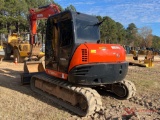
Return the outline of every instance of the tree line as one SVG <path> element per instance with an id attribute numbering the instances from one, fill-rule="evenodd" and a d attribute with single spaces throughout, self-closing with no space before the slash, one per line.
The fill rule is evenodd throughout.
<path id="1" fill-rule="evenodd" d="M 134 23 L 130 23 L 127 28 L 123 28 L 125 27 L 120 23 L 115 21 L 109 17 L 107 16 L 104 17 L 98 16 L 98 19 L 101 21 L 105 19 L 105 21 L 100 27 L 101 36 L 101 40 L 105 43 L 117 43 L 123 45 L 128 45 L 134 47 L 151 48 L 151 47 L 156 49 L 160 49 L 160 37 L 152 34 L 152 29 L 148 27 L 145 26 L 141 28 L 137 28 L 137 27 Z"/>
<path id="2" fill-rule="evenodd" d="M 100 26 L 101 41 L 104 43 L 114 43 L 124 45 L 136 46 L 141 47 L 152 47 L 156 49 L 160 49 L 160 37 L 152 34 L 152 29 L 145 26 L 141 28 L 137 28 L 137 27 L 134 23 L 130 23 L 126 29 L 121 23 L 117 22 L 108 16 L 95 16 L 100 20 L 98 21 L 103 21 L 103 22 Z M 0 33 L 7 34 L 11 32 L 16 32 L 20 33 L 25 32 L 29 32 L 29 21 L 27 18 L 29 9 L 32 8 L 38 8 L 39 6 L 43 6 L 51 3 L 51 2 L 59 6 L 60 10 L 63 11 L 68 9 L 76 12 L 76 8 L 72 5 L 69 6 L 65 8 L 63 8 L 58 4 L 53 1 L 49 0 L 0 0 Z M 39 22 L 38 32 L 44 31 L 41 29 L 44 28 L 45 24 L 44 20 Z"/>

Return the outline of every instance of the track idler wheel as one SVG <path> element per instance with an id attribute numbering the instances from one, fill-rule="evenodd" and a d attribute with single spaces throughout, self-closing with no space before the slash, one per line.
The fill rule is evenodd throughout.
<path id="1" fill-rule="evenodd" d="M 79 107 L 83 110 L 87 110 L 88 108 L 87 100 L 82 97 L 80 97 L 79 100 Z"/>
<path id="2" fill-rule="evenodd" d="M 123 81 L 116 83 L 112 85 L 112 92 L 116 95 L 118 99 L 129 99 L 133 97 L 134 96 L 135 96 L 136 91 L 136 87 L 135 86 L 133 82 L 132 84 L 132 82 L 127 80 L 123 80 Z"/>

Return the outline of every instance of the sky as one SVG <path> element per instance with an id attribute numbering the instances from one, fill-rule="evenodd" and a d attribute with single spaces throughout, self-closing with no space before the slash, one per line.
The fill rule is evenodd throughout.
<path id="1" fill-rule="evenodd" d="M 60 5 L 64 8 L 65 8 L 70 5 L 73 5 L 76 9 L 79 13 L 80 12 L 92 15 L 108 16 L 117 22 L 120 22 L 125 28 L 129 25 L 127 24 L 133 23 L 135 24 L 137 28 L 147 27 L 151 29 L 152 29 L 152 34 L 160 37 L 160 0 L 53 0 Z"/>

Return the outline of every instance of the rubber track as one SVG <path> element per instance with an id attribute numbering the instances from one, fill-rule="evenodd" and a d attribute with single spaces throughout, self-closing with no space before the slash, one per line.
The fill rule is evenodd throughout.
<path id="1" fill-rule="evenodd" d="M 124 99 L 129 99 L 135 96 L 136 92 L 136 88 L 134 84 L 135 83 L 131 83 L 133 82 L 126 80 L 122 80 L 124 81 L 119 82 L 126 86 L 128 90 L 128 94 L 126 98 Z"/>
<path id="2" fill-rule="evenodd" d="M 50 99 L 54 102 L 74 113 L 80 116 L 88 116 L 101 110 L 102 108 L 102 104 L 100 95 L 94 90 L 90 88 L 86 87 L 78 87 L 74 86 L 71 84 L 65 81 L 61 80 L 57 78 L 51 77 L 46 74 L 37 74 L 39 75 L 34 75 L 31 79 L 31 89 L 39 94 L 40 94 Z M 35 88 L 34 84 L 34 80 L 37 79 L 43 80 L 64 88 L 75 92 L 76 93 L 83 95 L 86 99 L 88 103 L 88 109 L 85 111 L 82 110 L 76 106 L 71 105 L 69 102 L 65 102 L 65 101 L 56 97 L 52 95 L 50 95 L 45 92 L 43 92 L 43 91 L 36 88 Z"/>

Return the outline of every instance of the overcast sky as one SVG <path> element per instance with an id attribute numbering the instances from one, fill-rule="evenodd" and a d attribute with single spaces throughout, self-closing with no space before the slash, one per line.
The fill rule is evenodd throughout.
<path id="1" fill-rule="evenodd" d="M 80 12 L 93 15 L 109 16 L 110 17 L 117 22 L 119 22 L 125 26 L 123 27 L 127 27 L 129 23 L 135 23 L 135 25 L 139 28 L 146 26 L 152 29 L 152 34 L 159 36 L 160 36 L 160 0 L 53 0 L 64 8 L 72 4 L 76 9 L 79 13 Z"/>

